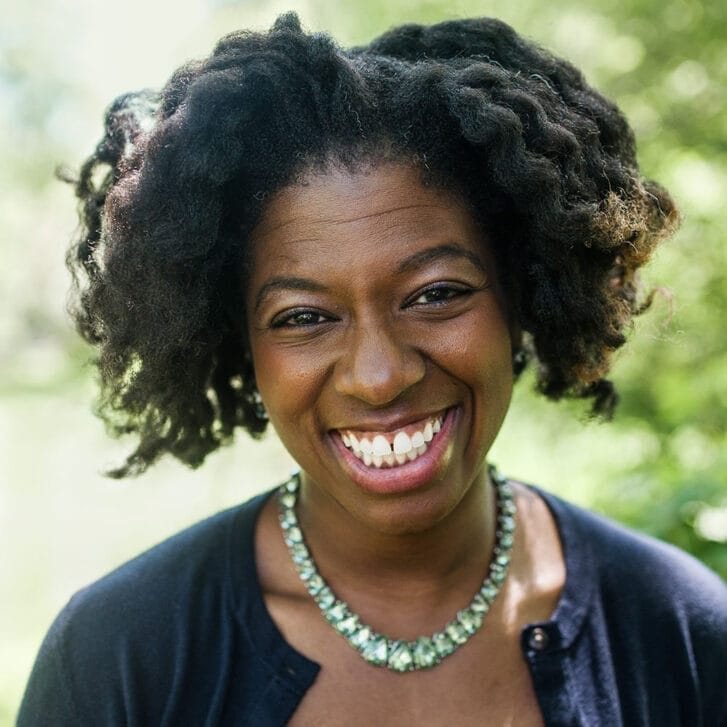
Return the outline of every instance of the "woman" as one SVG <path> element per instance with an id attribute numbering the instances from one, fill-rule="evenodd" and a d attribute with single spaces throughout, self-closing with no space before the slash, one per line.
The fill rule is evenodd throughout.
<path id="1" fill-rule="evenodd" d="M 364 47 L 343 51 L 325 37 L 302 33 L 296 16 L 286 15 L 266 34 L 237 33 L 222 40 L 211 57 L 178 70 L 159 96 L 147 92 L 122 97 L 108 111 L 106 135 L 76 181 L 85 227 L 69 258 L 81 294 L 75 316 L 84 337 L 98 347 L 102 414 L 114 431 L 138 433 L 139 446 L 115 476 L 139 473 L 166 452 L 195 467 L 240 427 L 258 436 L 270 421 L 302 471 L 279 489 L 205 521 L 158 546 L 76 595 L 57 620 L 42 646 L 20 712 L 19 724 L 631 724 L 721 724 L 726 718 L 727 596 L 720 579 L 684 554 L 602 520 L 539 490 L 503 478 L 485 459 L 507 412 L 514 378 L 535 357 L 540 391 L 550 398 L 584 397 L 598 415 L 610 416 L 617 396 L 605 376 L 633 315 L 643 308 L 635 273 L 677 221 L 669 193 L 639 175 L 631 131 L 616 107 L 586 85 L 578 71 L 490 19 L 399 27 Z"/>

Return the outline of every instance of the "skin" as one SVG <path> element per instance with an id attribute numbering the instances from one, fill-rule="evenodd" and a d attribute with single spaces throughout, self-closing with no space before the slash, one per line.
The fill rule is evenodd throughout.
<path id="1" fill-rule="evenodd" d="M 518 340 L 517 326 L 508 318 L 505 295 L 498 285 L 493 258 L 485 235 L 465 205 L 445 191 L 423 185 L 418 170 L 403 164 L 379 163 L 352 172 L 336 168 L 311 173 L 299 184 L 282 190 L 270 201 L 253 237 L 253 261 L 247 301 L 248 328 L 258 387 L 277 434 L 303 470 L 298 515 L 319 569 L 336 593 L 377 630 L 408 639 L 437 630 L 470 600 L 482 581 L 494 542 L 494 498 L 484 461 L 506 415 L 512 391 L 512 351 Z M 520 628 L 530 621 L 550 615 L 564 577 L 557 533 L 540 498 L 518 489 L 521 512 L 536 540 L 517 538 L 508 583 L 482 631 L 436 670 L 403 676 L 367 665 L 326 625 L 297 578 L 282 541 L 272 500 L 263 511 L 256 535 L 258 566 L 268 609 L 288 641 L 324 667 L 295 716 L 300 723 L 339 713 L 350 725 L 351 713 L 381 721 L 383 715 L 341 697 L 339 680 L 357 680 L 357 694 L 377 694 L 376 710 L 409 696 L 411 716 L 433 700 L 428 719 L 440 709 L 444 718 L 497 714 L 498 703 L 510 723 L 538 724 L 539 713 L 517 644 Z M 338 430 L 383 431 L 445 411 L 455 412 L 446 447 L 427 478 L 406 492 L 372 492 L 359 484 L 336 441 Z M 531 551 L 538 549 L 554 566 L 534 571 Z M 510 675 L 507 689 L 497 685 L 503 673 Z M 482 695 L 489 671 L 493 687 Z"/>

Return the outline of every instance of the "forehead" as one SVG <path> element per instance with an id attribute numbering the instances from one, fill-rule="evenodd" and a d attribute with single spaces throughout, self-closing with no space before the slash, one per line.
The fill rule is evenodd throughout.
<path id="1" fill-rule="evenodd" d="M 467 206 L 453 193 L 423 184 L 419 170 L 411 165 L 387 163 L 353 171 L 337 168 L 324 172 L 310 173 L 298 184 L 282 189 L 269 201 L 257 226 L 252 234 L 253 256 L 252 280 L 293 267 L 298 272 L 322 272 L 323 268 L 341 267 L 346 268 L 371 262 L 371 257 L 381 263 L 416 252 L 417 248 L 438 243 L 458 243 L 479 251 L 483 246 L 482 233 Z"/>

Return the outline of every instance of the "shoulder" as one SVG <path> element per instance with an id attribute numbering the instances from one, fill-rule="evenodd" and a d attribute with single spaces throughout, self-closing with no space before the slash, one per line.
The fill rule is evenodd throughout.
<path id="1" fill-rule="evenodd" d="M 727 586 L 721 578 L 692 556 L 672 545 L 626 527 L 608 518 L 567 502 L 553 495 L 542 493 L 556 518 L 567 555 L 586 559 L 601 588 L 609 592 L 617 590 L 634 600 L 634 596 L 679 608 L 687 613 L 702 614 L 715 618 L 727 630 Z"/>
<path id="2" fill-rule="evenodd" d="M 546 493 L 541 493 L 556 519 L 562 539 L 567 571 L 564 601 L 571 606 L 570 614 L 586 614 L 600 649 L 608 654 L 619 679 L 630 674 L 631 686 L 621 686 L 625 692 L 641 684 L 645 693 L 655 694 L 671 685 L 683 704 L 691 704 L 691 714 L 724 715 L 727 705 L 724 698 L 724 675 L 727 670 L 727 586 L 721 578 L 690 555 L 673 546 L 632 530 Z"/>
<path id="3" fill-rule="evenodd" d="M 229 557 L 233 549 L 242 557 L 253 556 L 248 545 L 263 496 L 259 496 L 245 503 L 218 513 L 183 530 L 137 556 L 74 595 L 65 610 L 67 619 L 78 621 L 95 620 L 100 612 L 107 618 L 122 617 L 127 624 L 135 614 L 147 620 L 171 601 L 178 607 L 185 593 L 199 597 L 205 589 L 222 586 L 229 567 Z"/>
<path id="4" fill-rule="evenodd" d="M 721 578 L 691 556 L 675 547 L 642 534 L 548 494 L 540 493 L 552 511 L 560 531 L 568 571 L 563 602 L 569 603 L 569 615 L 581 614 L 586 620 L 593 648 L 580 662 L 587 673 L 601 657 L 610 665 L 599 672 L 602 684 L 617 683 L 622 706 L 628 714 L 647 713 L 660 724 L 670 724 L 677 714 L 683 724 L 722 724 L 727 716 L 727 702 L 724 695 L 724 675 L 727 670 L 727 586 Z"/>
<path id="5" fill-rule="evenodd" d="M 251 545 L 255 521 L 266 496 L 262 494 L 244 504 L 216 514 L 163 541 L 74 595 L 53 623 L 41 647 L 29 681 L 20 714 L 19 724 L 44 724 L 40 716 L 54 710 L 75 721 L 84 715 L 105 715 L 106 723 L 116 723 L 118 715 L 128 715 L 143 705 L 144 713 L 153 714 L 165 694 L 171 694 L 182 672 L 204 662 L 214 663 L 235 637 L 230 633 L 236 618 L 220 618 L 225 613 L 237 614 L 247 593 L 254 592 L 254 556 Z"/>

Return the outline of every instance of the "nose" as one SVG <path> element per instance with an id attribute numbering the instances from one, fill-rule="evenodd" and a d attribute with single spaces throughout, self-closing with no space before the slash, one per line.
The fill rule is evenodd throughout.
<path id="1" fill-rule="evenodd" d="M 351 333 L 351 339 L 336 365 L 335 378 L 336 392 L 354 397 L 370 405 L 379 407 L 390 403 L 415 384 L 424 378 L 426 366 L 425 361 L 420 351 L 401 339 L 396 330 L 383 324 L 356 327 Z"/>

